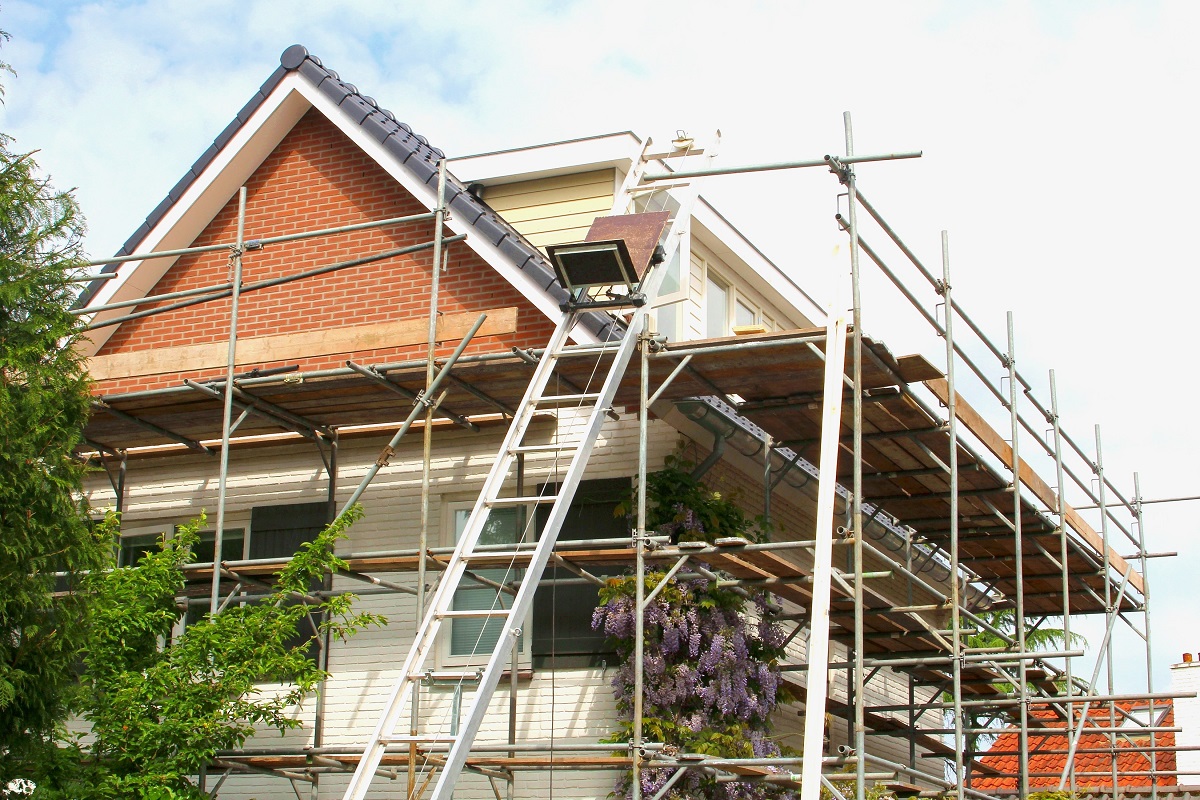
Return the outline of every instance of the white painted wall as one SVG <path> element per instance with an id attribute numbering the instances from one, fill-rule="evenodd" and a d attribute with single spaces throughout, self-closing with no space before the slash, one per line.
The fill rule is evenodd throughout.
<path id="1" fill-rule="evenodd" d="M 1174 725 L 1183 729 L 1175 734 L 1177 747 L 1200 747 L 1200 697 L 1174 698 Z M 1200 692 L 1200 660 L 1175 664 L 1171 666 L 1171 692 Z M 1183 785 L 1200 785 L 1200 750 L 1191 750 L 1181 749 L 1177 753 L 1178 784 Z"/>

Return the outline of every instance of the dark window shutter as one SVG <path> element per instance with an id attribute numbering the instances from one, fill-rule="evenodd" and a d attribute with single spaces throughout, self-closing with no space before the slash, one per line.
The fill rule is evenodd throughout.
<path id="1" fill-rule="evenodd" d="M 329 502 L 317 502 L 257 507 L 252 509 L 249 555 L 250 559 L 263 558 L 280 558 L 294 555 L 303 543 L 313 541 L 326 526 L 329 520 L 330 506 Z M 294 645 L 312 638 L 317 633 L 308 618 L 301 620 Z M 314 662 L 319 658 L 320 648 L 316 641 L 311 641 L 306 655 Z M 319 580 L 311 588 L 320 589 L 322 584 Z"/>
<path id="2" fill-rule="evenodd" d="M 591 629 L 592 614 L 598 602 L 598 587 L 591 585 L 561 585 L 548 584 L 537 589 L 534 601 L 532 656 L 599 656 L 613 652 L 605 643 L 605 634 Z M 617 505 L 628 498 L 632 483 L 630 478 L 592 480 L 581 482 L 558 536 L 560 542 L 629 537 L 629 524 L 626 517 L 613 515 Z M 562 568 L 548 568 L 544 574 L 546 578 L 569 579 L 577 576 Z M 625 571 L 622 567 L 589 569 L 600 578 L 619 575 Z M 542 531 L 549 513 L 549 506 L 539 505 L 536 512 L 537 530 Z M 556 484 L 538 488 L 548 493 L 558 490 Z"/>
<path id="3" fill-rule="evenodd" d="M 284 557 L 293 555 L 302 543 L 313 541 L 328 522 L 329 504 L 325 502 L 256 507 L 252 510 L 251 523 L 251 537 L 249 555 L 250 559 Z"/>

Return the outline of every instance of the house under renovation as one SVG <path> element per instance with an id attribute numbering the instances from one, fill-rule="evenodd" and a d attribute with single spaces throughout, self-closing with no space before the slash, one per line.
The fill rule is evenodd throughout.
<path id="1" fill-rule="evenodd" d="M 1103 688 L 1076 651 L 1028 652 L 1026 629 L 1091 613 L 1150 633 L 1139 499 L 1105 479 L 1098 457 L 1059 426 L 1055 398 L 1037 398 L 1006 347 L 993 345 L 952 297 L 947 266 L 933 273 L 907 248 L 858 186 L 857 164 L 920 154 L 826 156 L 775 167 L 829 171 L 830 191 L 848 195 L 845 227 L 856 290 L 833 319 L 699 194 L 703 184 L 740 169 L 713 167 L 718 143 L 683 138 L 663 144 L 621 133 L 460 158 L 448 157 L 300 46 L 290 47 L 272 75 L 87 288 L 78 309 L 88 319 L 95 396 L 86 454 L 105 467 L 88 486 L 92 505 L 120 510 L 122 564 L 204 510 L 210 526 L 189 576 L 188 619 L 252 597 L 299 546 L 356 501 L 366 510 L 338 549 L 349 564 L 324 590 L 357 592 L 359 605 L 390 622 L 313 654 L 332 675 L 296 714 L 304 726 L 221 755 L 204 778 L 223 797 L 605 797 L 630 769 L 790 787 L 808 799 L 832 781 L 979 797 L 1029 789 L 1028 750 L 1052 737 L 1054 748 L 1119 749 L 1129 735 L 1167 747 L 1153 685 L 1132 699 Z M 619 727 L 612 682 L 622 665 L 592 621 L 599 586 L 612 576 L 652 571 L 711 579 L 772 598 L 764 610 L 788 633 L 780 679 L 795 700 L 776 708 L 772 736 L 787 755 L 736 760 L 671 751 L 634 726 L 629 746 L 603 742 Z M 769 541 L 680 542 L 645 527 L 644 477 L 673 458 L 772 526 Z M 894 352 L 864 332 L 857 275 L 879 267 L 929 323 L 940 359 Z M 1014 759 L 984 761 L 969 749 L 989 716 L 1015 725 Z M 1089 524 L 1052 485 L 1101 506 Z M 1150 781 L 1170 791 L 1172 761 L 1150 762 Z M 904 257 L 894 270 L 874 247 L 886 238 Z M 642 692 L 642 662 L 632 664 L 636 692 Z M 1061 781 L 1078 785 L 1067 757 Z M 1135 698 L 1149 714 L 1125 713 Z"/>

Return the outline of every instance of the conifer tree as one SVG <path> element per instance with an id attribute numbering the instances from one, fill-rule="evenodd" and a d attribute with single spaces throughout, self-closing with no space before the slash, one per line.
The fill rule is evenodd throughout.
<path id="1" fill-rule="evenodd" d="M 57 191 L 40 174 L 31 155 L 12 152 L 10 139 L 0 134 L 0 588 L 0 793 L 8 783 L 11 765 L 32 760 L 31 750 L 53 747 L 55 727 L 64 720 L 76 682 L 76 667 L 86 647 L 88 600 L 70 591 L 74 577 L 107 564 L 110 548 L 102 529 L 94 529 L 80 495 L 85 466 L 74 456 L 89 411 L 89 384 L 83 361 L 74 346 L 82 331 L 79 321 L 68 312 L 75 293 L 70 278 L 80 262 L 83 225 L 76 202 L 69 193 Z"/>

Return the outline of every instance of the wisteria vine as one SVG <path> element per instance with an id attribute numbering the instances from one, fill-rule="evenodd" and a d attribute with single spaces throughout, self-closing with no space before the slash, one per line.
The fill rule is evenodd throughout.
<path id="1" fill-rule="evenodd" d="M 779 756 L 782 750 L 770 737 L 771 715 L 778 703 L 787 699 L 780 684 L 777 664 L 785 644 L 783 629 L 769 620 L 765 595 L 748 597 L 706 579 L 672 580 L 644 611 L 643 700 L 643 735 L 649 740 L 666 744 L 679 752 L 734 758 Z M 754 535 L 750 521 L 736 504 L 691 479 L 682 462 L 671 461 L 664 470 L 651 476 L 647 484 L 653 528 L 672 537 L 711 541 L 719 536 Z M 636 578 L 614 578 L 600 591 L 600 604 L 593 613 L 592 628 L 605 631 L 617 650 L 620 666 L 612 682 L 622 725 L 610 741 L 628 742 L 632 733 Z M 795 791 L 775 784 L 739 782 L 717 783 L 712 775 L 691 769 L 672 788 L 667 798 L 795 798 Z M 653 797 L 676 770 L 667 768 L 642 771 L 642 796 Z M 618 782 L 617 795 L 632 796 L 632 777 L 627 772 Z M 647 594 L 665 578 L 664 572 L 647 573 L 645 583 Z"/>

